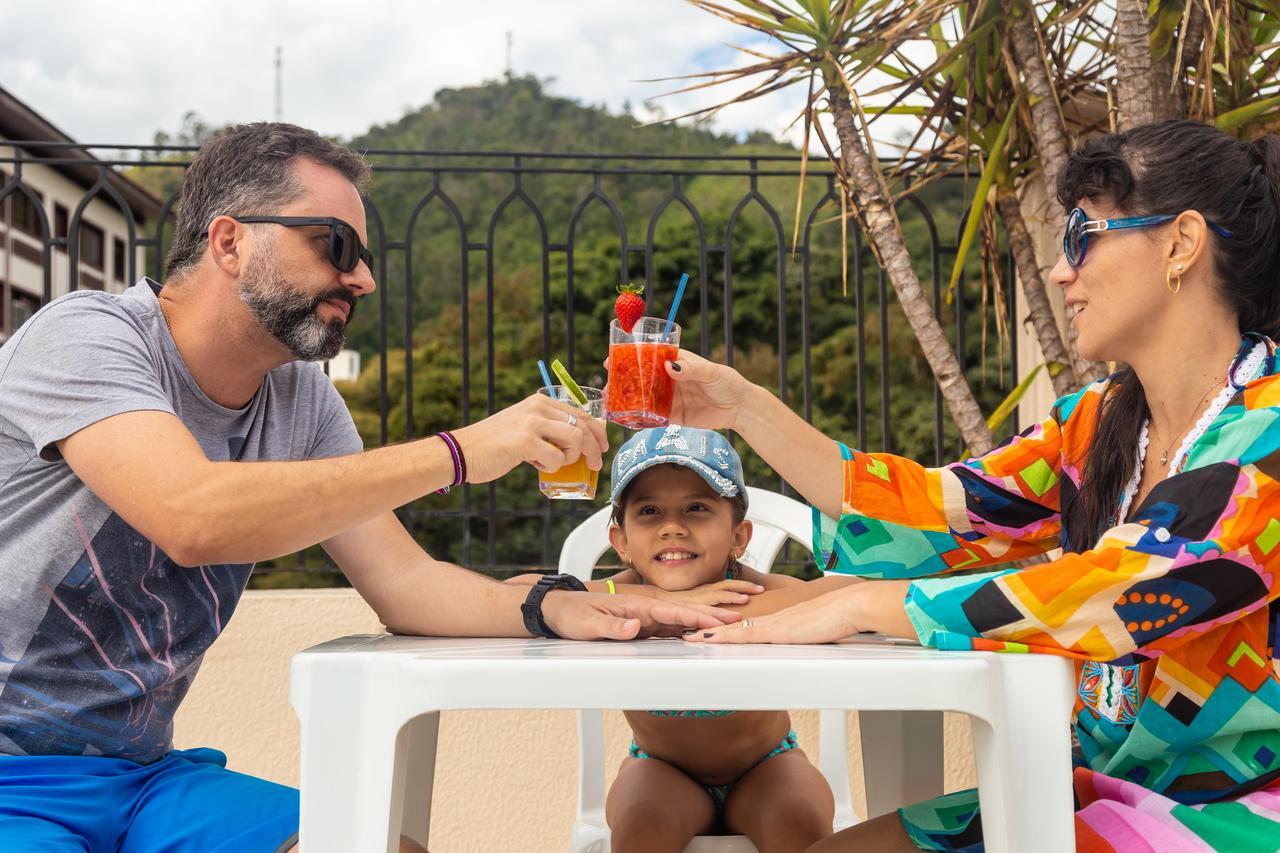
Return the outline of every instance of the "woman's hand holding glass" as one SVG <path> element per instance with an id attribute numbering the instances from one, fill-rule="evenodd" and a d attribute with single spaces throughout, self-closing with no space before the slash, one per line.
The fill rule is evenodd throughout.
<path id="1" fill-rule="evenodd" d="M 710 429 L 731 429 L 735 427 L 737 414 L 754 386 L 731 367 L 711 362 L 689 351 L 680 350 L 677 361 L 667 363 L 666 368 L 675 383 L 671 415 L 671 423 Z"/>

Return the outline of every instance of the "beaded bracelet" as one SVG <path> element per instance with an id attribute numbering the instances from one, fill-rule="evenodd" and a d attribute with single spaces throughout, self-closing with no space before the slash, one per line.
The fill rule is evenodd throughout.
<path id="1" fill-rule="evenodd" d="M 447 494 L 451 488 L 461 485 L 466 482 L 467 467 L 465 457 L 460 446 L 452 434 L 447 431 L 442 431 L 437 434 L 449 450 L 454 466 L 454 478 L 452 483 L 437 490 L 437 494 Z"/>

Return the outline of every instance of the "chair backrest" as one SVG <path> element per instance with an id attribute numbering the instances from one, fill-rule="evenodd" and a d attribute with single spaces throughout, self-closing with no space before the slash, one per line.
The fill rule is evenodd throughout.
<path id="1" fill-rule="evenodd" d="M 758 571 L 769 573 L 779 552 L 790 538 L 811 553 L 812 517 L 809 507 L 791 498 L 765 489 L 747 487 L 748 503 L 747 519 L 753 521 L 753 532 L 743 561 Z M 605 776 L 604 770 L 602 713 L 597 710 L 578 711 L 580 763 L 578 821 L 604 825 Z M 855 820 L 848 777 L 848 750 L 845 711 L 821 711 L 820 723 L 819 766 L 834 794 L 836 806 L 835 822 L 837 827 L 851 825 Z M 558 570 L 585 581 L 590 579 L 594 566 L 610 545 L 608 539 L 611 509 L 606 506 L 586 519 L 567 536 L 561 550 Z"/>

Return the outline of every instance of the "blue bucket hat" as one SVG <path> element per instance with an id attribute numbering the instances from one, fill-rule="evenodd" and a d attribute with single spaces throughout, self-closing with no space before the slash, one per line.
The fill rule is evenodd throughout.
<path id="1" fill-rule="evenodd" d="M 629 483 L 643 471 L 656 465 L 675 464 L 689 468 L 699 474 L 717 494 L 729 498 L 741 495 L 745 505 L 747 499 L 741 459 L 727 439 L 716 431 L 673 425 L 646 429 L 637 433 L 619 449 L 612 463 L 612 486 L 610 500 L 616 504 Z"/>

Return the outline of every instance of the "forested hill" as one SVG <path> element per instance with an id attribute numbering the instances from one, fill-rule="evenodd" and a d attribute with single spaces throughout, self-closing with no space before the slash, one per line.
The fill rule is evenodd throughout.
<path id="1" fill-rule="evenodd" d="M 733 136 L 671 123 L 641 126 L 633 116 L 611 114 L 604 108 L 549 94 L 542 82 L 532 77 L 516 77 L 475 86 L 438 91 L 431 102 L 391 123 L 376 126 L 348 143 L 358 149 L 386 148 L 427 150 L 532 151 L 540 152 L 629 154 L 646 153 L 702 155 L 732 153 L 741 145 Z M 765 133 L 758 133 L 746 142 L 758 151 L 761 144 L 777 150 L 787 150 L 773 142 Z"/>
<path id="2" fill-rule="evenodd" d="M 595 189 L 606 196 L 623 217 L 631 246 L 644 241 L 650 218 L 673 187 L 669 176 L 605 174 L 596 184 L 591 173 L 549 174 L 544 169 L 633 169 L 656 163 L 626 159 L 626 155 L 662 155 L 661 168 L 713 169 L 725 164 L 678 160 L 682 156 L 798 153 L 760 132 L 741 142 L 730 135 L 681 124 L 641 125 L 636 118 L 550 94 L 541 80 L 517 77 L 470 87 L 440 90 L 427 105 L 345 142 L 368 155 L 375 169 L 368 196 L 374 208 L 369 227 L 371 248 L 377 251 L 381 240 L 406 244 L 389 252 L 382 282 L 387 298 L 388 345 L 402 346 L 406 291 L 412 295 L 412 325 L 416 328 L 459 300 L 458 284 L 463 278 L 459 248 L 464 230 L 467 243 L 487 242 L 492 228 L 493 274 L 499 291 L 510 293 L 516 279 L 539 276 L 542 243 L 574 242 L 579 285 L 576 310 L 590 310 L 597 298 L 611 297 L 619 280 L 617 227 L 602 204 L 594 203 L 569 234 L 574 212 Z M 744 178 L 685 177 L 681 187 L 699 211 L 711 234 L 719 232 L 748 187 Z M 521 158 L 520 199 L 503 206 L 517 188 L 512 156 L 485 156 L 484 151 L 611 155 L 609 160 Z M 350 343 L 368 357 L 380 349 L 371 314 L 365 310 L 350 329 Z M 794 203 L 795 179 L 775 178 L 761 182 L 761 191 L 781 212 Z M 484 254 L 472 250 L 466 277 L 474 289 L 485 284 Z M 550 271 L 552 298 L 564 290 L 563 254 L 553 254 Z M 666 245 L 697 246 L 690 221 L 685 232 L 672 235 Z M 664 236 L 682 214 L 677 204 L 663 220 Z M 467 156 L 441 156 L 430 152 L 467 152 Z M 642 264 L 643 258 L 631 255 L 627 262 Z M 814 181 L 814 199 L 823 193 Z"/>

